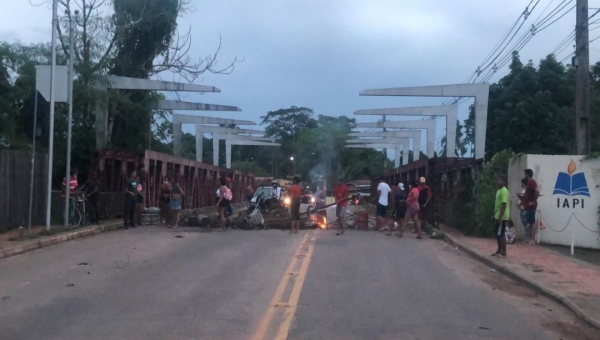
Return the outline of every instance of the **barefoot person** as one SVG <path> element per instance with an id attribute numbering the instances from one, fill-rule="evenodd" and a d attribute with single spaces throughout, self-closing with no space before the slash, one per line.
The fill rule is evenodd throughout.
<path id="1" fill-rule="evenodd" d="M 407 209 L 405 217 L 402 222 L 400 229 L 397 235 L 398 237 L 402 237 L 405 230 L 408 224 L 409 220 L 413 220 L 417 234 L 417 239 L 422 239 L 422 234 L 420 225 L 419 220 L 419 216 L 420 206 L 418 201 L 419 195 L 419 189 L 417 183 L 413 182 L 409 185 L 410 191 L 408 196 L 406 200 Z"/>
<path id="2" fill-rule="evenodd" d="M 289 189 L 289 193 L 291 200 L 290 206 L 291 220 L 291 227 L 290 234 L 294 233 L 298 233 L 299 229 L 300 221 L 300 206 L 301 200 L 302 190 L 299 184 L 300 182 L 300 177 L 295 176 L 293 180 L 293 185 Z"/>
<path id="3" fill-rule="evenodd" d="M 220 218 L 220 231 L 226 231 L 227 222 L 225 214 L 228 207 L 229 207 L 232 197 L 231 190 L 227 186 L 227 182 L 225 178 L 221 176 L 220 181 L 221 186 L 219 190 L 219 198 L 217 204 L 218 209 Z"/>
<path id="4" fill-rule="evenodd" d="M 497 251 L 491 256 L 506 257 L 506 243 L 507 245 L 506 234 L 507 223 L 510 214 L 509 201 L 509 192 L 505 185 L 505 179 L 503 175 L 498 175 L 496 184 L 498 189 L 496 193 L 494 217 L 495 221 L 497 242 L 498 246 Z"/>
<path id="5" fill-rule="evenodd" d="M 348 187 L 346 186 L 342 177 L 338 177 L 338 183 L 334 190 L 334 194 L 336 201 L 336 214 L 338 226 L 338 231 L 336 235 L 344 234 L 344 220 L 346 216 L 347 205 L 348 199 Z"/>

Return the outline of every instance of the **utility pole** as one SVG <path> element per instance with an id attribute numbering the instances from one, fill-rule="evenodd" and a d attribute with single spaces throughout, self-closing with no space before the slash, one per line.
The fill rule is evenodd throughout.
<path id="1" fill-rule="evenodd" d="M 387 150 L 385 147 L 383 150 L 384 159 L 383 157 L 383 170 L 386 170 L 387 158 Z M 386 115 L 383 115 L 383 119 L 382 120 L 384 125 L 383 130 L 385 133 L 386 131 L 385 125 L 386 119 Z"/>
<path id="2" fill-rule="evenodd" d="M 588 0 L 577 0 L 576 9 L 576 48 L 574 61 L 576 68 L 576 81 L 575 110 L 576 120 L 575 129 L 576 149 L 577 155 L 585 155 L 589 154 L 591 150 L 590 127 L 589 115 L 590 107 L 589 52 L 588 4 Z"/>

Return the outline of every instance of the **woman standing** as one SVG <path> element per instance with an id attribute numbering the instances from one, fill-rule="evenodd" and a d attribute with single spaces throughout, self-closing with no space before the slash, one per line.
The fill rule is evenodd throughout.
<path id="1" fill-rule="evenodd" d="M 170 176 L 166 175 L 163 183 L 160 188 L 159 206 L 160 210 L 160 225 L 164 225 L 168 226 L 168 220 L 170 213 L 170 206 L 172 186 L 171 185 Z"/>
<path id="2" fill-rule="evenodd" d="M 171 189 L 170 206 L 171 214 L 170 212 L 171 218 L 171 222 L 174 222 L 170 225 L 167 226 L 170 228 L 176 228 L 178 225 L 180 216 L 180 212 L 182 208 L 182 199 L 185 193 L 179 184 L 177 179 L 174 179 L 172 183 Z"/>
<path id="3" fill-rule="evenodd" d="M 137 191 L 138 193 L 136 198 L 135 213 L 135 222 L 137 226 L 141 226 L 142 224 L 142 215 L 145 209 L 144 207 L 144 203 L 145 195 L 143 191 L 143 187 L 138 176 L 136 179 L 137 181 Z"/>
<path id="4" fill-rule="evenodd" d="M 232 194 L 231 190 L 227 187 L 227 183 L 226 179 L 222 177 L 220 181 L 221 186 L 219 190 L 219 199 L 217 203 L 220 219 L 220 225 L 221 231 L 225 231 L 227 222 L 225 215 L 226 210 L 229 206 L 232 198 Z"/>
<path id="5" fill-rule="evenodd" d="M 407 209 L 405 217 L 402 222 L 402 225 L 397 235 L 398 237 L 402 237 L 407 225 L 409 220 L 413 219 L 417 233 L 417 239 L 422 239 L 422 235 L 419 220 L 418 215 L 420 208 L 418 201 L 419 195 L 419 191 L 418 186 L 416 182 L 411 182 L 410 187 L 410 191 L 407 199 L 406 200 Z"/>

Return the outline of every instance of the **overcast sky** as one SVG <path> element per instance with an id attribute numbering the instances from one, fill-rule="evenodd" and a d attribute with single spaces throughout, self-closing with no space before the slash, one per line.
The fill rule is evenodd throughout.
<path id="1" fill-rule="evenodd" d="M 195 11 L 188 13 L 178 21 L 182 31 L 192 28 L 193 42 L 190 55 L 203 57 L 214 52 L 221 33 L 222 47 L 219 60 L 222 66 L 237 57 L 244 60 L 230 76 L 206 74 L 200 83 L 217 86 L 223 91 L 219 94 L 189 95 L 182 98 L 189 101 L 240 106 L 244 112 L 222 116 L 249 119 L 257 122 L 269 111 L 292 106 L 304 106 L 314 109 L 317 114 L 352 116 L 354 111 L 360 109 L 441 104 L 444 100 L 435 98 L 359 97 L 359 91 L 371 88 L 451 84 L 464 82 L 483 60 L 528 5 L 530 0 L 297 0 L 193 0 Z M 37 7 L 30 5 L 48 2 L 44 0 L 2 0 L 3 8 L 0 12 L 0 41 L 35 43 L 50 40 L 51 9 L 47 4 Z M 534 37 L 521 52 L 523 63 L 530 59 L 537 62 L 553 50 L 574 28 L 576 12 L 572 11 L 559 21 Z M 541 0 L 517 37 L 534 22 L 553 0 Z M 591 44 L 592 62 L 598 61 L 599 41 Z M 438 141 L 444 133 L 445 121 L 441 118 L 438 122 Z M 459 118 L 464 120 L 469 102 L 461 105 Z M 558 56 L 559 61 L 574 50 L 570 47 Z M 376 121 L 375 117 L 358 117 L 359 122 Z M 496 81 L 506 73 L 506 69 L 499 71 L 491 82 Z M 590 0 L 590 8 L 600 7 L 600 0 Z M 555 0 L 544 15 L 563 0 Z M 600 36 L 600 31 L 590 33 L 591 39 Z M 202 115 L 221 116 L 217 112 Z"/>

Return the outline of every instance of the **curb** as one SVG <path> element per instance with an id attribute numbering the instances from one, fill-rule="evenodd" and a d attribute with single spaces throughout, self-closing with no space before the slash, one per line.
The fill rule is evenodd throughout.
<path id="1" fill-rule="evenodd" d="M 491 267 L 515 280 L 524 284 L 535 291 L 570 309 L 574 314 L 585 321 L 590 325 L 600 330 L 600 321 L 597 319 L 589 315 L 580 307 L 569 298 L 560 294 L 553 290 L 534 280 L 524 276 L 518 273 L 506 266 L 498 263 L 474 249 L 457 240 L 453 237 L 434 228 L 435 232 L 443 235 L 446 242 L 456 246 L 462 251 L 473 258 Z"/>
<path id="2" fill-rule="evenodd" d="M 100 225 L 57 235 L 42 239 L 36 242 L 0 249 L 0 259 L 11 257 L 35 250 L 40 249 L 68 241 L 93 235 L 117 230 L 123 223 L 111 223 L 113 224 Z"/>

